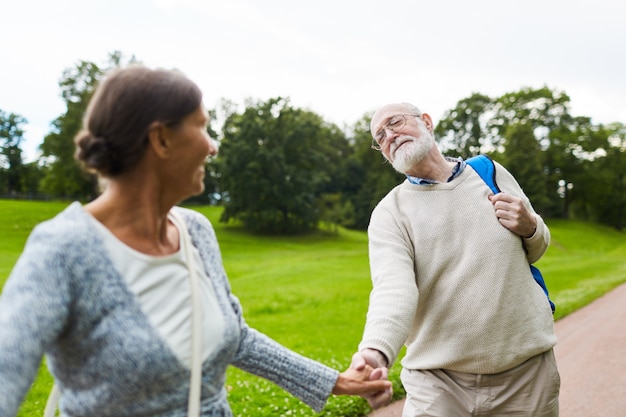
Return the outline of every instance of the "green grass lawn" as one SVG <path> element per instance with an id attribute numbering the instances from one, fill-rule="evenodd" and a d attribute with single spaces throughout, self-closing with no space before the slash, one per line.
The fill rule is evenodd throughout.
<path id="1" fill-rule="evenodd" d="M 299 353 L 342 370 L 347 367 L 360 339 L 365 319 L 370 288 L 367 254 L 367 239 L 365 233 L 340 229 L 338 234 L 321 232 L 301 237 L 264 237 L 248 235 L 238 228 L 217 222 L 221 209 L 216 207 L 195 207 L 212 221 L 219 239 L 225 266 L 235 294 L 240 298 L 249 324 Z M 626 280 L 626 235 L 601 226 L 573 221 L 549 221 L 553 244 L 538 265 L 544 273 L 553 301 L 557 304 L 557 319 L 581 307 Z M 227 385 L 230 403 L 236 416 L 311 416 L 317 415 L 300 402 L 269 382 L 232 368 L 228 372 Z M 4 214 L 0 227 L 0 287 L 7 277 L 21 250 L 32 227 L 43 219 L 50 218 L 68 204 L 0 200 L 0 212 Z M 43 366 L 20 412 L 20 416 L 41 416 L 52 381 Z M 359 416 L 369 411 L 367 403 L 360 398 L 332 397 L 321 416 Z M 398 397 L 404 395 L 399 380 L 399 366 L 395 365 L 390 374 Z"/>

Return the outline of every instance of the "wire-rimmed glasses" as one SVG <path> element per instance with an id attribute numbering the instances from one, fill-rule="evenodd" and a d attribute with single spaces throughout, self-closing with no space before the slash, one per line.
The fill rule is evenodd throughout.
<path id="1" fill-rule="evenodd" d="M 387 119 L 376 132 L 373 137 L 371 148 L 380 151 L 384 146 L 387 139 L 386 131 L 390 130 L 394 132 L 397 132 L 405 126 L 407 120 L 407 116 L 417 117 L 421 117 L 421 114 L 416 114 L 400 113 L 402 114 L 397 114 Z"/>

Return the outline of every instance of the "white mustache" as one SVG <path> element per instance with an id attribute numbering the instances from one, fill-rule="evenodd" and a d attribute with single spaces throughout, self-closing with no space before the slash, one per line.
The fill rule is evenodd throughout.
<path id="1" fill-rule="evenodd" d="M 395 154 L 395 152 L 400 146 L 406 142 L 413 141 L 416 139 L 410 136 L 400 136 L 394 141 L 394 145 L 395 145 L 393 149 L 392 154 Z"/>

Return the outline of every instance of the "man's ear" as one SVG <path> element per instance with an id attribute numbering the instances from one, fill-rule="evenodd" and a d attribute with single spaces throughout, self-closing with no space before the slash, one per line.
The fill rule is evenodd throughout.
<path id="1" fill-rule="evenodd" d="M 430 133 L 431 132 L 432 134 L 434 126 L 433 125 L 432 119 L 428 113 L 423 113 L 421 117 L 426 126 Z"/>
<path id="2" fill-rule="evenodd" d="M 163 124 L 159 122 L 153 122 L 150 126 L 148 130 L 148 139 L 150 148 L 154 151 L 155 154 L 161 158 L 167 158 L 169 154 L 169 143 L 166 136 L 167 132 L 167 128 Z"/>

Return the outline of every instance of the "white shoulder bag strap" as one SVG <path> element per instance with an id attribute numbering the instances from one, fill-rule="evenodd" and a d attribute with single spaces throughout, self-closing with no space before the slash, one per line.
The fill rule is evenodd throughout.
<path id="1" fill-rule="evenodd" d="M 56 383 L 52 388 L 51 392 L 48 398 L 44 412 L 44 417 L 54 417 L 56 414 L 57 405 L 60 398 L 60 391 Z"/>
<path id="2" fill-rule="evenodd" d="M 202 361 L 201 359 L 202 347 L 202 317 L 200 309 L 201 300 L 200 295 L 199 280 L 197 272 L 197 267 L 192 249 L 192 242 L 183 219 L 173 210 L 170 210 L 170 215 L 180 234 L 181 250 L 189 270 L 192 305 L 192 355 L 190 389 L 188 404 L 188 417 L 198 417 L 200 413 Z M 57 385 L 53 385 L 51 392 L 47 401 L 44 413 L 44 417 L 55 417 L 58 403 L 61 394 Z"/>
<path id="3" fill-rule="evenodd" d="M 190 286 L 192 302 L 192 356 L 190 390 L 188 405 L 188 417 L 198 417 L 200 413 L 202 362 L 201 356 L 202 350 L 202 326 L 201 303 L 201 294 L 198 274 L 198 270 L 192 250 L 193 245 L 185 224 L 183 219 L 172 209 L 170 213 L 173 220 L 179 231 L 183 254 L 186 261 L 190 276 Z"/>

